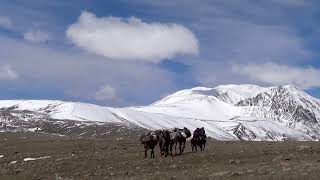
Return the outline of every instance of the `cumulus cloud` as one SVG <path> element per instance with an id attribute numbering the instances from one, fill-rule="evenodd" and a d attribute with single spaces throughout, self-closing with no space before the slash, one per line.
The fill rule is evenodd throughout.
<path id="1" fill-rule="evenodd" d="M 222 84 L 235 83 L 239 84 L 244 83 L 259 83 L 255 81 L 247 75 L 240 76 L 239 73 L 232 71 L 231 64 L 263 64 L 266 62 L 273 62 L 277 64 L 303 64 L 314 57 L 315 53 L 308 48 L 306 40 L 289 27 L 281 25 L 263 25 L 241 20 L 227 19 L 222 18 L 218 20 L 214 19 L 207 23 L 208 33 L 205 33 L 206 37 L 206 41 L 210 42 L 210 45 L 203 43 L 202 54 L 207 54 L 207 57 L 203 57 L 196 61 L 192 61 L 192 73 L 196 80 L 203 86 L 214 86 Z"/>
<path id="2" fill-rule="evenodd" d="M 13 70 L 11 66 L 9 65 L 3 65 L 5 66 L 0 66 L 0 80 L 14 80 L 18 79 L 19 76 L 17 72 Z"/>
<path id="3" fill-rule="evenodd" d="M 103 57 L 93 55 L 88 53 L 64 49 L 55 49 L 10 38 L 4 37 L 0 35 L 0 64 L 10 64 L 12 71 L 18 72 L 20 76 L 13 85 L 9 80 L 0 84 L 0 89 L 7 92 L 0 93 L 0 98 L 8 98 L 8 93 L 13 99 L 30 97 L 60 99 L 87 102 L 110 106 L 125 106 L 149 104 L 159 99 L 159 95 L 177 88 L 174 82 L 173 74 L 155 64 L 123 61 L 105 61 Z M 117 100 L 113 101 L 98 101 L 93 97 L 103 84 L 107 84 L 116 90 Z M 11 93 L 14 90 L 24 93 Z M 26 94 L 30 96 L 24 97 L 19 94 Z M 51 95 L 53 90 L 56 96 Z"/>
<path id="4" fill-rule="evenodd" d="M 30 31 L 25 33 L 24 35 L 24 39 L 31 42 L 36 43 L 41 43 L 46 42 L 51 39 L 50 38 L 50 37 L 48 33 L 43 31 L 37 30 L 35 31 Z"/>
<path id="5" fill-rule="evenodd" d="M 270 2 L 283 5 L 290 6 L 305 6 L 309 4 L 310 2 L 311 1 L 303 0 L 270 0 Z"/>
<path id="6" fill-rule="evenodd" d="M 5 16 L 0 16 L 0 29 L 1 27 L 7 29 L 13 28 L 12 27 L 12 21 L 10 20 L 11 19 Z"/>
<path id="7" fill-rule="evenodd" d="M 114 17 L 97 17 L 92 13 L 84 11 L 80 16 L 77 22 L 71 25 L 66 31 L 66 35 L 75 45 L 88 51 L 109 58 L 119 60 L 137 60 L 156 63 L 164 59 L 169 59 L 179 54 L 197 55 L 199 50 L 198 41 L 194 34 L 187 28 L 181 25 L 175 24 L 147 23 L 137 18 L 133 17 L 127 19 Z"/>
<path id="8" fill-rule="evenodd" d="M 294 84 L 303 89 L 307 89 L 315 87 L 320 87 L 320 70 L 312 67 L 297 67 L 285 65 L 281 65 L 273 63 L 266 63 L 264 64 L 249 64 L 245 65 L 233 64 L 232 67 L 233 72 L 235 72 L 247 76 L 253 80 L 269 84 L 276 85 L 290 84 Z"/>
<path id="9" fill-rule="evenodd" d="M 111 87 L 113 86 L 107 85 L 102 86 L 97 92 L 96 92 L 94 96 L 95 100 L 101 101 L 105 101 L 116 100 L 117 98 L 117 94 L 115 88 Z"/>

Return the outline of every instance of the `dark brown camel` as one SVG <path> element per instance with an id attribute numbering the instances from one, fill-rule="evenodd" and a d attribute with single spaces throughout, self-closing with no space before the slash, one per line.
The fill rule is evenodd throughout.
<path id="1" fill-rule="evenodd" d="M 167 130 L 157 130 L 154 132 L 158 135 L 159 139 L 158 142 L 161 156 L 165 155 L 166 158 L 169 153 L 170 137 L 170 132 Z"/>
<path id="2" fill-rule="evenodd" d="M 154 132 L 149 132 L 149 133 L 142 135 L 140 139 L 141 144 L 145 145 L 144 146 L 145 152 L 145 157 L 147 157 L 147 153 L 148 149 L 151 149 L 151 158 L 152 158 L 156 157 L 154 155 L 154 149 L 158 142 L 158 138 L 159 138 L 157 134 Z"/>
<path id="3" fill-rule="evenodd" d="M 204 128 L 202 127 L 203 128 L 198 128 L 194 131 L 193 136 L 192 140 L 191 138 L 191 143 L 192 151 L 197 151 L 197 147 L 199 147 L 201 152 L 202 151 L 205 149 L 206 140 L 206 136 Z"/>
<path id="4" fill-rule="evenodd" d="M 187 138 L 191 136 L 191 132 L 185 127 L 182 129 L 175 128 L 171 131 L 170 132 L 170 154 L 173 155 L 173 146 L 175 149 L 175 154 L 177 154 L 176 152 L 176 148 L 178 144 L 179 146 L 179 150 L 180 154 L 182 154 L 184 150 L 186 141 Z"/>

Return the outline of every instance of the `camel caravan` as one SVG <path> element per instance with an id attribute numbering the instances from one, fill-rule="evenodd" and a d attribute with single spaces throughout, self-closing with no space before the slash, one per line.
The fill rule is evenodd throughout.
<path id="1" fill-rule="evenodd" d="M 141 136 L 140 141 L 144 146 L 145 152 L 145 157 L 147 157 L 147 152 L 150 148 L 151 150 L 151 158 L 155 158 L 154 151 L 155 148 L 158 144 L 161 156 L 162 157 L 163 156 L 167 157 L 169 154 L 172 156 L 174 150 L 174 155 L 177 155 L 177 146 L 179 149 L 179 154 L 181 155 L 184 151 L 187 138 L 191 137 L 191 133 L 190 130 L 185 127 L 182 129 L 177 128 L 171 129 L 167 129 L 151 131 Z M 191 140 L 191 145 L 192 151 L 197 151 L 199 147 L 201 151 L 203 151 L 205 147 L 206 141 L 206 136 L 204 128 L 202 127 L 203 128 L 198 128 L 194 131 L 193 136 Z"/>

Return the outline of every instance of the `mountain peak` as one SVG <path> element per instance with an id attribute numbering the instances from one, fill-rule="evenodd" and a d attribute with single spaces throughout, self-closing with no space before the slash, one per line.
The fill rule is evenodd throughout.
<path id="1" fill-rule="evenodd" d="M 193 101 L 213 101 L 217 100 L 217 99 L 229 104 L 235 104 L 241 100 L 251 97 L 255 96 L 260 93 L 270 89 L 270 88 L 261 87 L 256 85 L 247 84 L 239 85 L 233 84 L 228 85 L 221 85 L 214 88 L 204 87 L 196 87 L 189 89 L 185 89 L 172 94 L 152 104 L 155 105 L 165 105 L 179 103 L 183 103 L 187 102 L 189 103 Z"/>
<path id="2" fill-rule="evenodd" d="M 199 86 L 197 87 L 192 88 L 189 90 L 198 91 L 206 91 L 211 90 L 214 88 L 204 87 Z"/>
<path id="3" fill-rule="evenodd" d="M 289 84 L 285 85 L 280 85 L 275 88 L 282 88 L 292 90 L 297 90 L 302 91 L 302 90 L 293 84 Z"/>
<path id="4" fill-rule="evenodd" d="M 286 85 L 282 86 L 286 88 L 290 88 L 299 89 L 293 84 L 288 84 Z"/>

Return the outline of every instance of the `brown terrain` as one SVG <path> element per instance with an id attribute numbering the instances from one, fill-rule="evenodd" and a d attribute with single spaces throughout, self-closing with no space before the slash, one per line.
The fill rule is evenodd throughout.
<path id="1" fill-rule="evenodd" d="M 50 135 L 42 133 L 0 133 L 0 156 L 0 176 L 0 180 L 37 179 L 67 180 L 72 179 L 166 179 L 320 179 L 320 144 L 316 142 L 226 142 L 208 140 L 206 150 L 202 152 L 191 152 L 190 142 L 187 142 L 186 150 L 184 154 L 165 158 L 160 157 L 158 147 L 156 150 L 155 159 L 148 158 L 144 158 L 144 151 L 142 145 L 139 144 L 138 138 L 141 132 L 134 132 L 118 134 L 110 134 L 104 137 L 86 137 Z M 24 158 L 40 158 L 29 160 Z"/>

